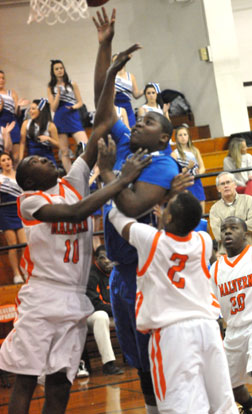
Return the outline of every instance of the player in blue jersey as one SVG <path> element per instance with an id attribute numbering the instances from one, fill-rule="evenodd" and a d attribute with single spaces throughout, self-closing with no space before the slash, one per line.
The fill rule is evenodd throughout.
<path id="1" fill-rule="evenodd" d="M 138 119 L 131 131 L 118 119 L 114 107 L 114 85 L 116 74 L 131 57 L 131 53 L 141 48 L 137 44 L 119 54 L 111 66 L 111 49 L 114 32 L 115 8 L 109 21 L 104 7 L 101 13 L 97 11 L 97 18 L 93 18 L 98 34 L 99 46 L 95 71 L 95 100 L 103 109 L 101 118 L 96 117 L 97 123 L 104 124 L 104 137 L 109 127 L 112 135 L 117 144 L 117 158 L 113 171 L 103 171 L 102 178 L 105 184 L 113 180 L 127 158 L 139 148 L 147 149 L 152 155 L 152 162 L 138 178 L 133 187 L 125 189 L 114 200 L 120 210 L 126 215 L 136 217 L 143 223 L 150 223 L 150 214 L 155 204 L 163 202 L 172 187 L 172 193 L 183 190 L 186 185 L 192 184 L 193 179 L 187 174 L 179 174 L 179 168 L 177 164 L 167 153 L 167 146 L 172 133 L 172 125 L 162 114 L 148 112 L 143 118 Z M 136 330 L 135 311 L 137 253 L 135 249 L 122 239 L 108 219 L 108 213 L 113 205 L 109 203 L 104 208 L 104 224 L 106 248 L 109 258 L 118 263 L 114 268 L 110 277 L 110 287 L 112 308 L 118 337 L 122 350 L 129 364 L 137 368 L 148 413 L 158 413 L 150 374 L 148 355 L 148 346 L 149 336 L 141 334 Z"/>

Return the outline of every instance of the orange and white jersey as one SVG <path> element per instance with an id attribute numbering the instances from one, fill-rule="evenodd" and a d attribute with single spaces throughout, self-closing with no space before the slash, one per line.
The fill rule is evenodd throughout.
<path id="1" fill-rule="evenodd" d="M 227 323 L 228 327 L 239 328 L 244 325 L 251 324 L 252 302 L 252 247 L 248 244 L 243 251 L 237 256 L 230 258 L 225 255 L 220 257 L 220 259 L 213 264 L 210 270 L 213 288 L 221 306 L 221 310 L 223 317 Z"/>
<path id="2" fill-rule="evenodd" d="M 47 191 L 25 192 L 18 198 L 18 207 L 20 218 L 22 219 L 26 233 L 28 245 L 21 261 L 21 265 L 24 271 L 27 276 L 57 282 L 68 286 L 68 288 L 79 286 L 80 288 L 85 290 L 87 284 L 91 262 L 92 250 L 92 228 L 91 217 L 79 224 L 62 222 L 56 223 L 52 223 L 40 222 L 34 218 L 34 213 L 47 204 L 72 204 L 77 202 L 90 193 L 88 184 L 90 171 L 86 163 L 79 157 L 73 165 L 68 175 L 58 181 L 57 185 Z"/>
<path id="3" fill-rule="evenodd" d="M 161 328 L 187 319 L 203 318 L 212 319 L 217 319 L 220 312 L 220 306 L 213 293 L 207 265 L 212 252 L 212 240 L 206 232 L 191 232 L 187 237 L 179 237 L 164 231 L 159 232 L 155 229 L 145 224 L 133 223 L 130 229 L 130 244 L 134 245 L 138 252 L 137 288 L 136 301 L 136 317 L 137 329 L 144 331 Z"/>

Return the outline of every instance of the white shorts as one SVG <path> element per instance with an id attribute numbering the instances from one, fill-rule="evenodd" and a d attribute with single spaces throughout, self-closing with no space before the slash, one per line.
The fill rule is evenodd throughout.
<path id="1" fill-rule="evenodd" d="M 153 332 L 149 344 L 149 352 L 152 378 L 159 412 L 163 414 L 237 414 L 238 410 L 234 400 L 229 374 L 228 366 L 217 322 L 213 320 L 197 319 L 181 322 Z"/>
<path id="2" fill-rule="evenodd" d="M 4 370 L 18 374 L 40 376 L 54 373 L 62 370 L 66 371 L 67 377 L 71 383 L 75 377 L 84 346 L 87 331 L 86 318 L 93 310 L 92 304 L 80 287 L 68 289 L 59 284 L 48 282 L 36 281 L 30 279 L 28 284 L 24 285 L 19 292 L 18 297 L 18 318 L 14 325 L 13 329 L 4 341 L 0 350 L 0 368 Z"/>
<path id="3" fill-rule="evenodd" d="M 252 379 L 250 374 L 248 374 L 252 372 L 252 324 L 239 328 L 234 328 L 228 327 L 225 334 L 224 345 L 227 357 L 230 373 L 231 381 L 233 388 L 237 387 L 244 384 L 252 383 Z"/>

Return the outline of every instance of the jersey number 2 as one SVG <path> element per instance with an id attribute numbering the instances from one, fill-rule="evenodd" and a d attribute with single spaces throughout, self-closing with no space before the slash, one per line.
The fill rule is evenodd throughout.
<path id="1" fill-rule="evenodd" d="M 181 255 L 177 253 L 173 253 L 171 257 L 170 258 L 171 261 L 177 261 L 178 259 L 178 264 L 171 267 L 168 272 L 168 276 L 173 284 L 178 288 L 179 288 L 183 289 L 185 285 L 185 279 L 183 278 L 179 278 L 178 282 L 174 280 L 175 273 L 180 271 L 184 269 L 185 267 L 186 261 L 188 260 L 188 256 L 186 255 Z"/>
<path id="2" fill-rule="evenodd" d="M 76 264 L 79 260 L 79 246 L 78 239 L 77 239 L 73 241 L 73 249 L 72 262 Z M 64 257 L 64 263 L 68 263 L 70 262 L 71 244 L 71 240 L 67 239 L 65 242 L 66 249 Z"/>

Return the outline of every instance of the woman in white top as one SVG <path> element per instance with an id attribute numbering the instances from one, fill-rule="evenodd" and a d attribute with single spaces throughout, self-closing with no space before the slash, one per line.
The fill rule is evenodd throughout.
<path id="1" fill-rule="evenodd" d="M 203 160 L 199 151 L 192 143 L 191 138 L 189 134 L 189 129 L 183 126 L 176 129 L 175 133 L 176 143 L 176 148 L 171 154 L 172 157 L 177 160 L 181 167 L 183 172 L 185 168 L 188 170 L 194 175 L 200 174 L 204 174 L 205 168 Z M 204 214 L 205 203 L 205 199 L 206 199 L 202 183 L 200 179 L 195 179 L 194 185 L 188 188 L 188 189 L 200 202 L 202 210 Z"/>
<path id="2" fill-rule="evenodd" d="M 237 187 L 236 192 L 245 194 L 252 195 L 252 157 L 247 151 L 247 147 L 245 139 L 236 137 L 238 138 L 233 138 L 230 142 L 229 147 L 229 151 L 228 156 L 224 158 L 224 163 L 223 167 L 224 171 L 230 171 L 242 168 L 247 168 L 251 167 L 251 171 L 246 171 L 235 173 L 234 172 L 234 176 L 236 181 Z"/>
<path id="3" fill-rule="evenodd" d="M 144 93 L 146 99 L 146 103 L 138 109 L 138 117 L 143 116 L 148 112 L 152 111 L 157 112 L 167 117 L 168 120 L 170 120 L 168 111 L 169 109 L 169 104 L 164 104 L 161 95 L 159 85 L 156 83 L 149 83 L 145 86 Z"/>
<path id="4" fill-rule="evenodd" d="M 48 85 L 47 91 L 48 93 L 48 98 L 52 111 L 55 113 L 53 121 L 58 129 L 61 154 L 63 167 L 67 173 L 71 167 L 71 162 L 69 154 L 69 149 L 68 136 L 71 134 L 77 143 L 82 142 L 87 143 L 88 138 L 83 128 L 78 110 L 83 104 L 80 92 L 78 86 L 75 82 L 71 82 L 65 69 L 63 62 L 60 60 L 51 60 L 51 79 Z"/>

